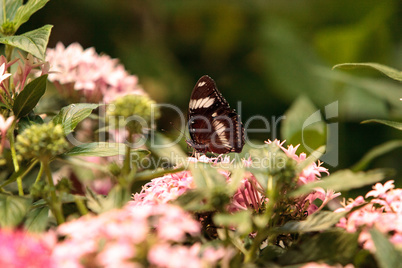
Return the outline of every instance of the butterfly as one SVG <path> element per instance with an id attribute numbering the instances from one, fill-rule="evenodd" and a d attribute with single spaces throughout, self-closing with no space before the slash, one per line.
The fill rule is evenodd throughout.
<path id="1" fill-rule="evenodd" d="M 240 153 L 244 145 L 244 129 L 238 114 L 230 108 L 229 104 L 218 90 L 214 80 L 205 74 L 198 81 L 193 89 L 189 103 L 188 116 L 188 125 L 190 137 L 186 142 L 198 152 L 203 153 L 209 152 L 219 154 L 225 154 L 231 152 L 235 152 Z"/>

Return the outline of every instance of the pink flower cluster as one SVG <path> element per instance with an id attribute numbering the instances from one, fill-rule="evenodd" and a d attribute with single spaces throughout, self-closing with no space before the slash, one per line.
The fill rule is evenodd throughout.
<path id="1" fill-rule="evenodd" d="M 379 182 L 373 186 L 373 190 L 368 192 L 365 197 L 366 198 L 372 197 L 372 200 L 366 200 L 361 196 L 349 201 L 344 207 L 336 210 L 335 212 L 351 211 L 355 207 L 367 204 L 362 207 L 352 212 L 345 218 L 341 219 L 337 226 L 344 228 L 349 232 L 356 232 L 360 230 L 359 241 L 364 248 L 373 252 L 375 251 L 375 247 L 371 238 L 369 231 L 370 228 L 374 227 L 391 238 L 388 239 L 394 244 L 402 247 L 402 189 L 394 189 L 394 181 L 390 180 L 383 185 Z"/>
<path id="2" fill-rule="evenodd" d="M 189 235 L 195 238 L 200 234 L 200 224 L 187 213 L 180 208 L 172 205 L 164 204 L 150 206 L 146 205 L 136 206 L 130 202 L 124 208 L 114 210 L 95 216 L 85 216 L 61 225 L 57 228 L 57 234 L 65 239 L 58 243 L 53 251 L 53 257 L 59 267 L 144 267 L 148 264 L 153 267 L 202 267 L 203 262 L 207 260 L 212 264 L 224 258 L 229 251 L 211 248 L 201 252 L 200 244 L 196 243 L 191 247 L 183 244 Z M 202 255 L 211 257 L 206 259 Z"/>
<path id="3" fill-rule="evenodd" d="M 133 203 L 137 205 L 166 203 L 175 199 L 186 191 L 195 187 L 191 173 L 187 171 L 174 174 L 168 174 L 162 177 L 154 179 L 145 185 L 140 193 L 134 194 L 133 199 Z M 264 195 L 264 191 L 253 174 L 247 172 L 241 183 L 239 188 L 232 198 L 232 202 L 228 208 L 228 211 L 233 212 L 240 210 L 252 209 L 258 212 L 268 200 Z M 340 195 L 340 193 L 335 193 L 330 190 L 325 191 L 324 189 L 318 188 L 313 192 L 304 198 L 301 202 L 309 202 L 308 213 L 311 214 L 324 207 L 332 199 Z M 308 166 L 302 171 L 298 180 L 299 184 L 303 184 L 318 180 L 320 179 L 321 173 L 328 173 L 327 169 L 321 166 L 320 161 L 318 164 L 314 163 Z M 289 146 L 287 149 L 283 147 L 283 142 L 276 140 L 272 142 L 270 140 L 266 143 L 274 143 L 278 146 L 290 157 L 298 162 L 300 162 L 306 159 L 306 154 L 297 155 L 296 151 L 298 147 Z M 193 158 L 189 158 L 189 162 L 210 162 L 218 165 L 217 158 L 208 158 L 202 155 L 199 159 Z M 313 202 L 317 199 L 322 200 L 322 205 L 318 208 Z M 252 164 L 251 159 L 243 160 L 243 165 L 248 166 Z M 225 158 L 218 158 L 224 163 L 230 163 L 230 160 L 226 155 Z M 221 173 L 229 181 L 230 177 L 227 172 L 223 171 Z"/>
<path id="4" fill-rule="evenodd" d="M 123 95 L 132 94 L 145 94 L 143 90 L 139 87 L 137 77 L 128 74 L 123 65 L 119 64 L 117 59 L 113 59 L 107 55 L 98 55 L 93 47 L 84 50 L 80 44 L 74 43 L 66 47 L 62 43 L 58 43 L 54 49 L 47 49 L 46 61 L 50 63 L 50 72 L 48 79 L 56 85 L 62 95 L 74 101 L 98 102 L 102 101 L 108 103 L 118 97 Z"/>
<path id="5" fill-rule="evenodd" d="M 156 178 L 152 180 L 148 183 L 144 185 L 142 191 L 133 195 L 133 199 L 132 203 L 136 205 L 148 205 L 168 203 L 170 201 L 174 200 L 188 190 L 195 187 L 191 173 L 188 171 L 183 171 L 178 173 L 168 174 L 162 177 Z"/>
<path id="6" fill-rule="evenodd" d="M 51 257 L 51 251 L 49 243 L 44 238 L 40 238 L 28 233 L 21 231 L 15 231 L 4 229 L 0 229 L 0 267 L 18 268 L 33 267 L 31 268 L 48 267 L 56 267 Z"/>

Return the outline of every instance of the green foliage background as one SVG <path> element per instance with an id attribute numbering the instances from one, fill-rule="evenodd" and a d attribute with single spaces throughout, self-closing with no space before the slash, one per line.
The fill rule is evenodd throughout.
<path id="1" fill-rule="evenodd" d="M 401 138 L 401 131 L 379 124 L 359 124 L 362 120 L 373 119 L 402 120 L 402 89 L 400 84 L 373 70 L 330 70 L 336 64 L 347 62 L 376 62 L 402 70 L 402 2 L 398 0 L 336 0 L 264 1 L 260 0 L 240 1 L 229 1 L 197 0 L 193 1 L 163 0 L 146 1 L 134 0 L 53 0 L 32 17 L 30 23 L 22 26 L 20 31 L 24 32 L 48 24 L 54 25 L 48 46 L 53 48 L 59 40 L 66 45 L 78 41 L 84 48 L 94 46 L 98 52 L 104 52 L 121 61 L 130 72 L 139 76 L 139 81 L 157 102 L 176 104 L 186 113 L 191 90 L 199 77 L 205 74 L 212 76 L 233 108 L 238 101 L 242 101 L 241 114 L 243 122 L 254 115 L 261 115 L 269 119 L 281 116 L 299 96 L 305 96 L 319 109 L 332 102 L 339 101 L 339 117 L 332 121 L 339 122 L 339 165 L 331 171 L 352 166 L 370 149 L 389 140 Z M 375 159 L 368 168 L 389 167 L 397 169 L 395 180 L 402 177 L 401 148 Z M 169 122 L 175 122 L 177 115 L 165 111 L 160 122 L 160 128 L 171 129 Z M 250 138 L 261 140 L 283 138 L 278 131 L 274 133 L 253 134 Z M 262 127 L 261 121 L 255 121 L 250 127 Z M 397 180 L 396 185 L 401 187 L 402 183 Z M 171 135 L 180 135 L 173 131 Z"/>

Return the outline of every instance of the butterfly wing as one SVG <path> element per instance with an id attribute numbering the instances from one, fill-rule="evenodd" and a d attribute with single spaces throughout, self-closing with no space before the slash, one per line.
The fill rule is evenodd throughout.
<path id="1" fill-rule="evenodd" d="M 205 75 L 199 79 L 194 88 L 190 99 L 188 117 L 189 130 L 191 139 L 188 143 L 199 152 L 203 153 L 208 152 L 223 154 L 231 152 L 241 152 L 244 142 L 244 130 L 238 115 L 231 109 L 228 103 L 218 90 L 213 79 Z"/>

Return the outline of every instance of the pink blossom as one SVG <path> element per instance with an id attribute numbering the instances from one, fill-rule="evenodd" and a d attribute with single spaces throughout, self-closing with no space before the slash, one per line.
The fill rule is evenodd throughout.
<path id="1" fill-rule="evenodd" d="M 58 43 L 54 49 L 48 49 L 46 59 L 49 63 L 51 67 L 48 79 L 53 82 L 63 95 L 76 101 L 82 99 L 88 102 L 97 102 L 102 101 L 107 103 L 120 96 L 128 94 L 145 94 L 138 84 L 137 76 L 129 75 L 122 65 L 115 59 L 110 58 L 108 55 L 98 55 L 94 48 L 88 48 L 84 50 L 78 43 L 74 43 L 65 48 L 62 43 Z"/>
<path id="2" fill-rule="evenodd" d="M 381 183 L 376 183 L 372 188 L 374 189 L 367 193 L 365 197 L 367 198 L 371 196 L 374 197 L 384 197 L 387 191 L 394 188 L 394 180 L 389 180 L 391 181 L 387 181 L 383 186 Z"/>
<path id="3" fill-rule="evenodd" d="M 391 242 L 398 245 L 402 245 L 401 236 L 402 238 L 402 189 L 394 189 L 394 181 L 390 180 L 383 185 L 380 182 L 373 186 L 373 190 L 367 193 L 366 197 L 377 197 L 366 202 L 362 196 L 357 197 L 355 200 L 350 200 L 348 204 L 344 204 L 344 208 L 338 209 L 334 212 L 350 211 L 354 208 L 366 203 L 367 204 L 349 213 L 344 219 L 343 217 L 337 225 L 338 226 L 345 229 L 349 232 L 354 232 L 361 230 L 359 237 L 359 241 L 364 248 L 371 251 L 375 251 L 375 247 L 370 235 L 369 230 L 370 228 L 374 227 L 384 234 L 388 236 Z"/>
<path id="4" fill-rule="evenodd" d="M 164 244 L 159 244 L 152 248 L 148 254 L 148 259 L 153 266 L 164 268 L 185 268 L 190 267 L 197 268 L 201 268 L 202 266 L 201 260 L 199 256 L 200 244 L 195 244 L 190 247 L 176 245 Z"/>
<path id="5" fill-rule="evenodd" d="M 34 268 L 47 267 L 55 267 L 51 257 L 51 250 L 48 244 L 41 238 L 22 231 L 15 231 L 4 229 L 0 230 L 0 267 L 21 268 L 30 267 Z"/>
<path id="6" fill-rule="evenodd" d="M 349 264 L 345 266 L 343 266 L 339 264 L 334 265 L 330 265 L 325 263 L 317 263 L 311 262 L 306 264 L 300 267 L 303 268 L 353 268 L 354 266 L 353 264 Z"/>
<path id="7" fill-rule="evenodd" d="M 2 82 L 10 76 L 12 75 L 10 73 L 6 73 L 6 65 L 4 62 L 2 65 L 1 63 L 0 70 L 0 83 L 4 83 Z"/>
<path id="8" fill-rule="evenodd" d="M 57 230 L 57 234 L 65 238 L 55 246 L 52 254 L 59 267 L 82 267 L 86 266 L 119 267 L 141 267 L 139 263 L 145 263 L 148 250 L 152 251 L 162 245 L 176 244 L 180 250 L 174 253 L 180 256 L 182 251 L 186 253 L 191 252 L 190 248 L 180 244 L 186 241 L 188 235 L 195 236 L 200 236 L 200 224 L 192 218 L 190 214 L 177 207 L 166 204 L 136 206 L 131 203 L 122 208 L 109 211 L 97 216 L 87 215 L 78 219 L 60 225 Z M 194 254 L 198 256 L 197 250 L 193 249 Z"/>
<path id="9" fill-rule="evenodd" d="M 12 116 L 8 117 L 5 121 L 4 116 L 0 114 L 0 133 L 1 137 L 0 146 L 0 153 L 1 153 L 4 147 L 7 137 L 6 138 L 7 131 L 12 124 L 14 120 L 14 116 Z"/>
<path id="10" fill-rule="evenodd" d="M 184 171 L 178 173 L 168 174 L 164 176 L 159 178 L 153 179 L 148 183 L 144 185 L 140 193 L 134 194 L 133 199 L 133 204 L 138 205 L 149 205 L 161 203 L 166 203 L 172 200 L 174 200 L 179 196 L 186 192 L 186 191 L 195 187 L 190 171 Z"/>

